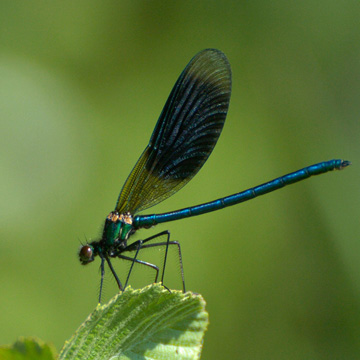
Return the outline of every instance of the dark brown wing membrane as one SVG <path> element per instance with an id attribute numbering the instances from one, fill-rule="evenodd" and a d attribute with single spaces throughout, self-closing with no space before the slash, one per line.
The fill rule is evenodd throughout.
<path id="1" fill-rule="evenodd" d="M 124 185 L 117 202 L 116 209 L 119 213 L 128 212 L 133 214 L 153 206 L 169 197 L 185 185 L 201 168 L 211 153 L 219 137 L 223 127 L 229 104 L 231 92 L 231 72 L 230 65 L 226 57 L 221 51 L 213 49 L 206 49 L 197 54 L 189 63 L 180 76 L 170 94 L 154 130 L 149 143 L 133 169 Z"/>

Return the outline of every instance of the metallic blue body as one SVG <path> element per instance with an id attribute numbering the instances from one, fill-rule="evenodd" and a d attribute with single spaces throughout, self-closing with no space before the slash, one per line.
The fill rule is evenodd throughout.
<path id="1" fill-rule="evenodd" d="M 260 185 L 238 193 L 206 203 L 170 212 L 159 214 L 136 216 L 135 215 L 133 225 L 135 229 L 154 226 L 158 224 L 181 219 L 199 215 L 214 211 L 246 201 L 281 188 L 287 185 L 301 181 L 312 176 L 322 174 L 334 170 L 340 170 L 351 164 L 351 162 L 338 159 L 327 161 L 312 165 L 280 177 Z"/>

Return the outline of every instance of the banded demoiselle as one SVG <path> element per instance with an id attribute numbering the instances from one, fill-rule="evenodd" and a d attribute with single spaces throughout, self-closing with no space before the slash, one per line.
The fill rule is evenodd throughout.
<path id="1" fill-rule="evenodd" d="M 154 226 L 158 224 L 203 214 L 246 201 L 315 175 L 321 174 L 332 170 L 340 170 L 348 166 L 350 162 L 337 159 L 319 163 L 288 174 L 247 190 L 206 203 L 160 214 L 138 215 L 138 213 L 163 201 L 185 186 L 201 168 L 211 153 L 221 133 L 228 110 L 231 92 L 231 67 L 226 57 L 221 51 L 214 49 L 205 49 L 193 57 L 176 82 L 167 100 L 147 146 L 128 177 L 120 193 L 114 210 L 106 218 L 101 239 L 82 246 L 79 252 L 80 262 L 84 265 L 93 261 L 97 255 L 101 258 L 101 278 L 99 298 L 100 303 L 106 262 L 116 280 L 118 286 L 121 291 L 126 288 L 132 268 L 135 263 L 151 267 L 155 272 L 155 283 L 158 279 L 159 266 L 137 259 L 140 249 L 161 246 L 165 247 L 164 263 L 162 268 L 161 283 L 163 284 L 168 247 L 176 246 L 178 250 L 184 293 L 185 289 L 180 243 L 170 240 L 170 232 L 166 231 L 145 239 L 128 243 L 130 238 L 137 230 Z M 110 258 L 119 258 L 132 262 L 124 287 L 112 265 Z M 166 241 L 158 242 L 161 236 L 166 236 Z M 133 253 L 133 256 L 126 256 L 125 253 Z"/>

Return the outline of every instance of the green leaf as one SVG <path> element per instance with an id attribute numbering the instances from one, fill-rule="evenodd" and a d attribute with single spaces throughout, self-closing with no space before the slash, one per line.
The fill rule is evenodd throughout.
<path id="1" fill-rule="evenodd" d="M 106 305 L 98 305 L 96 309 L 80 327 L 73 336 L 64 346 L 60 354 L 59 359 L 149 359 L 198 359 L 201 353 L 203 337 L 208 324 L 208 315 L 205 309 L 205 302 L 202 297 L 188 292 L 184 294 L 179 291 L 169 291 L 159 284 L 155 284 L 139 290 L 134 290 L 129 287 L 122 293 L 117 295 Z"/>
<path id="2" fill-rule="evenodd" d="M 3 360 L 51 360 L 55 360 L 55 350 L 52 345 L 47 344 L 38 339 L 32 338 L 21 338 L 16 341 L 14 345 L 10 346 L 4 346 L 0 347 L 0 359 Z"/>

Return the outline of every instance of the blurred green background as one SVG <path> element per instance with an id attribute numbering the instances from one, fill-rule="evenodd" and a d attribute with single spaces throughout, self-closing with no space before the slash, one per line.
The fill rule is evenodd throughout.
<path id="1" fill-rule="evenodd" d="M 136 240 L 169 228 L 173 239 L 181 241 L 187 289 L 204 295 L 210 315 L 210 326 L 205 338 L 203 359 L 360 359 L 360 273 L 359 182 L 360 5 L 359 1 L 237 1 L 39 1 L 23 2 L 4 0 L 0 5 L 1 228 L 0 255 L 1 268 L 0 343 L 12 343 L 19 335 L 36 335 L 60 348 L 96 305 L 100 276 L 99 261 L 84 268 L 78 263 L 77 252 L 80 242 L 99 237 L 104 218 L 113 208 L 122 184 L 145 146 L 168 95 L 179 74 L 194 54 L 207 47 L 219 48 L 227 54 L 233 70 L 233 90 L 227 122 L 214 152 L 202 170 L 186 188 L 147 213 L 169 211 L 226 196 L 319 161 L 340 158 L 351 160 L 354 165 L 344 171 L 322 175 L 240 205 L 195 218 L 175 222 L 138 232 Z M 116 292 L 112 279 L 107 284 L 109 297 Z"/>

